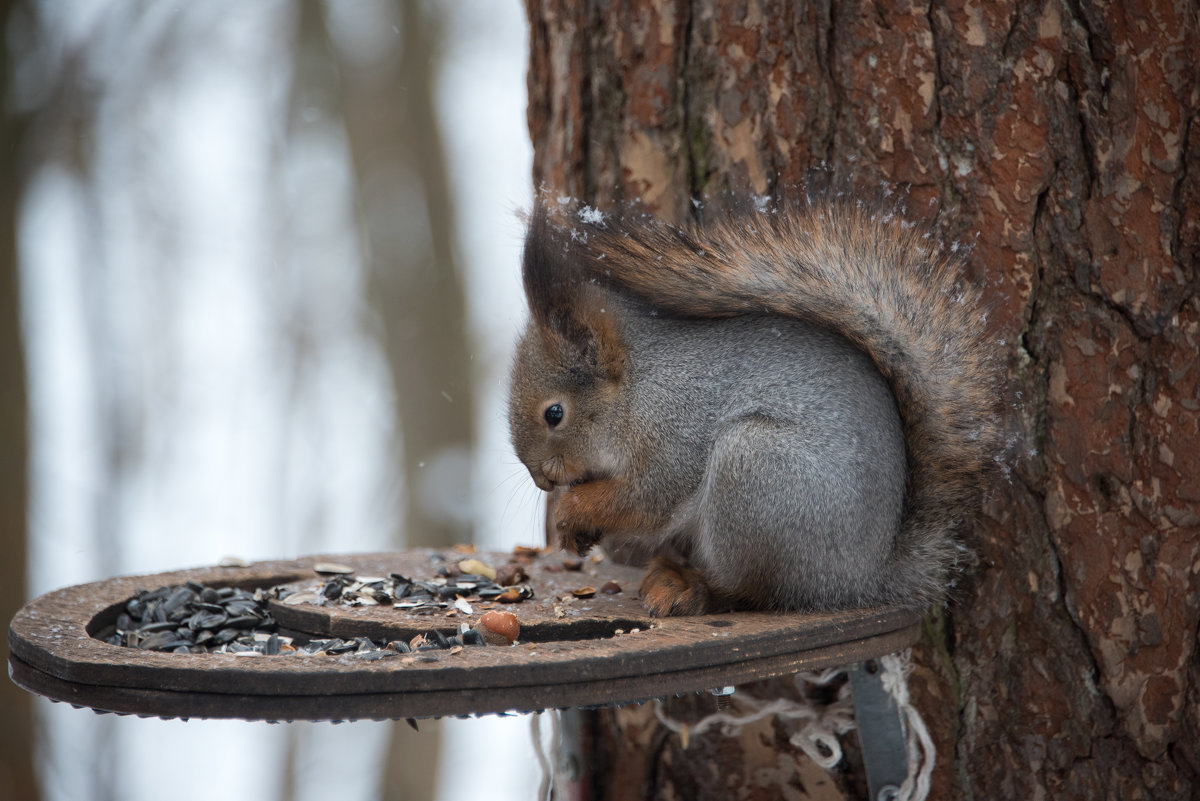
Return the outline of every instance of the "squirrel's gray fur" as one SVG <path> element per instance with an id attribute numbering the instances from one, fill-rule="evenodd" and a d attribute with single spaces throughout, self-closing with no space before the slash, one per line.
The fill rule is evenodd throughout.
<path id="1" fill-rule="evenodd" d="M 550 527 L 566 546 L 584 549 L 602 538 L 685 557 L 692 569 L 657 566 L 641 592 L 656 614 L 697 612 L 728 605 L 754 608 L 828 609 L 880 604 L 924 605 L 941 596 L 959 551 L 954 532 L 975 510 L 994 446 L 992 373 L 976 291 L 961 283 L 956 262 L 934 249 L 922 229 L 850 204 L 825 203 L 777 212 L 747 212 L 704 227 L 677 228 L 643 216 L 606 217 L 551 203 L 537 207 L 531 219 L 522 271 L 532 316 L 514 364 L 509 418 L 516 450 L 540 487 L 551 491 Z"/>

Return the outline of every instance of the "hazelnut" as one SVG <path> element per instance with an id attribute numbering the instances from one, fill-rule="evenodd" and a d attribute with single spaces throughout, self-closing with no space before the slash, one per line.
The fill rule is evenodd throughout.
<path id="1" fill-rule="evenodd" d="M 518 638 L 520 631 L 520 625 L 516 615 L 510 612 L 493 610 L 483 614 L 476 625 L 476 629 L 489 645 L 511 645 Z"/>

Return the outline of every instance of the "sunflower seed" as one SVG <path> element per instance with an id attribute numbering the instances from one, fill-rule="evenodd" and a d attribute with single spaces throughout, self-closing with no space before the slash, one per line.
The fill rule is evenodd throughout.
<path id="1" fill-rule="evenodd" d="M 314 571 L 320 574 L 352 574 L 356 571 L 351 567 L 340 563 L 332 562 L 318 562 L 313 565 Z"/>

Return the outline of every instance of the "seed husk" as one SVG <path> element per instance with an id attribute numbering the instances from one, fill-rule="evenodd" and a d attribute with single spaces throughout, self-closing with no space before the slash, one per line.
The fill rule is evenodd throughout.
<path id="1" fill-rule="evenodd" d="M 495 580 L 497 584 L 506 587 L 515 585 L 528 580 L 528 575 L 522 566 L 514 562 L 511 562 L 497 569 Z"/>
<path id="2" fill-rule="evenodd" d="M 222 645 L 233 641 L 239 636 L 240 632 L 232 628 L 226 628 L 220 630 L 213 636 L 212 641 L 217 645 Z"/>
<path id="3" fill-rule="evenodd" d="M 494 597 L 495 600 L 501 603 L 517 603 L 533 597 L 533 592 L 529 585 L 520 585 L 513 587 L 509 587 Z"/>
<path id="4" fill-rule="evenodd" d="M 495 580 L 497 574 L 495 569 L 477 559 L 468 559 L 459 562 L 458 567 L 461 572 L 465 574 L 474 574 L 483 576 L 490 580 Z"/>
<path id="5" fill-rule="evenodd" d="M 313 565 L 313 570 L 318 573 L 328 575 L 347 574 L 352 574 L 356 571 L 351 567 L 337 562 L 318 562 Z"/>

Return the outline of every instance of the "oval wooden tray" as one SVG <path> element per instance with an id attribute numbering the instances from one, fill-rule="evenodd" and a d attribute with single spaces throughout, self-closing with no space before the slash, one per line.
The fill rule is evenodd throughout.
<path id="1" fill-rule="evenodd" d="M 193 581 L 211 586 L 268 587 L 289 583 L 319 585 L 313 565 L 327 560 L 343 563 L 362 575 L 385 576 L 394 571 L 416 579 L 433 579 L 440 565 L 464 556 L 428 550 L 396 553 L 321 556 L 119 578 L 61 589 L 33 600 L 16 614 L 9 628 L 10 675 L 23 689 L 97 711 L 162 717 L 297 720 L 397 719 L 481 714 L 627 703 L 665 695 L 728 686 L 804 670 L 846 665 L 903 649 L 918 639 L 921 614 L 918 610 L 875 609 L 816 614 L 738 613 L 652 620 L 635 595 L 641 571 L 606 561 L 584 560 L 583 572 L 562 570 L 562 554 L 545 554 L 526 567 L 536 598 L 502 607 L 522 620 L 521 638 L 515 646 L 468 647 L 455 654 L 434 650 L 435 663 L 396 656 L 369 662 L 350 656 L 259 656 L 159 653 L 111 645 L 94 636 L 112 625 L 124 604 L 138 590 Z M 390 607 L 294 606 L 273 602 L 272 611 L 282 626 L 319 637 L 403 639 L 435 628 L 447 634 L 479 615 L 488 605 L 473 601 L 474 615 L 444 612 L 421 615 Z M 561 601 L 571 590 L 586 585 L 596 587 L 611 579 L 621 584 L 622 593 Z M 497 566 L 512 558 L 507 553 L 481 553 L 473 557 Z"/>

